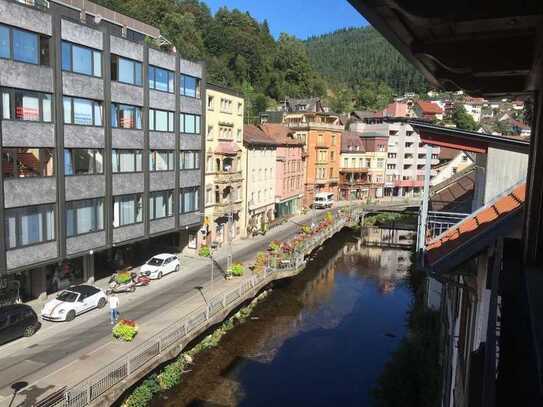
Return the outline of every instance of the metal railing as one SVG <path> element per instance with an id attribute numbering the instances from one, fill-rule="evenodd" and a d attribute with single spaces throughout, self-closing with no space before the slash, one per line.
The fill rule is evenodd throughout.
<path id="1" fill-rule="evenodd" d="M 226 290 L 210 299 L 195 310 L 150 338 L 131 351 L 123 355 L 81 382 L 65 391 L 63 399 L 47 406 L 52 407 L 84 407 L 90 404 L 121 381 L 133 375 L 147 363 L 163 354 L 179 341 L 191 339 L 191 333 L 205 327 L 210 319 L 214 318 L 219 312 L 238 305 L 255 294 L 270 282 L 284 273 L 298 273 L 304 268 L 306 263 L 305 256 L 311 252 L 344 227 L 352 223 L 363 211 L 349 206 L 336 211 L 336 215 L 341 215 L 331 226 L 302 242 L 290 256 L 270 262 L 265 272 L 252 275 L 249 279 L 242 281 L 238 287 L 230 290 Z M 251 292 L 251 296 L 246 295 Z"/>
<path id="2" fill-rule="evenodd" d="M 436 238 L 449 229 L 471 215 L 466 213 L 443 212 L 433 211 L 428 211 L 428 218 L 426 228 L 426 237 L 427 241 L 432 240 Z"/>

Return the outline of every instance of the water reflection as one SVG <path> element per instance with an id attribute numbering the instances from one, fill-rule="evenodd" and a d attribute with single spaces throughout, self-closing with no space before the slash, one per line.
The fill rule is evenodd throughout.
<path id="1" fill-rule="evenodd" d="M 281 282 L 267 299 L 256 308 L 253 319 L 235 329 L 224 338 L 220 346 L 198 357 L 192 372 L 185 376 L 183 384 L 173 393 L 167 394 L 168 399 L 157 400 L 156 405 L 173 406 L 190 405 L 369 405 L 368 392 L 398 341 L 405 333 L 404 318 L 411 296 L 402 282 L 409 265 L 409 252 L 364 247 L 350 235 L 342 234 L 320 250 L 303 274 L 287 282 Z"/>

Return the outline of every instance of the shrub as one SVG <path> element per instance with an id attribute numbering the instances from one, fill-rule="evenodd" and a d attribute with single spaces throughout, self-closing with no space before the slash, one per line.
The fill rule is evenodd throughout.
<path id="1" fill-rule="evenodd" d="M 262 272 L 266 266 L 268 257 L 266 253 L 264 252 L 259 252 L 256 257 L 254 268 L 255 272 Z"/>
<path id="2" fill-rule="evenodd" d="M 173 363 L 166 366 L 162 372 L 157 376 L 157 380 L 161 390 L 171 390 L 181 382 L 181 378 L 184 368 L 184 362 L 183 358 L 180 358 Z"/>
<path id="3" fill-rule="evenodd" d="M 326 211 L 325 217 L 326 221 L 327 221 L 331 224 L 334 220 L 334 216 L 332 212 L 328 211 L 327 213 Z"/>
<path id="4" fill-rule="evenodd" d="M 122 407 L 145 407 L 149 405 L 154 395 L 160 391 L 160 387 L 157 382 L 157 376 L 154 374 L 148 378 L 143 381 L 138 387 L 136 387 L 130 396 L 128 396 L 122 404 Z"/>
<path id="5" fill-rule="evenodd" d="M 202 257 L 210 257 L 211 253 L 210 248 L 206 245 L 202 245 L 199 250 L 198 255 Z"/>
<path id="6" fill-rule="evenodd" d="M 230 269 L 230 273 L 231 275 L 239 277 L 243 275 L 245 271 L 245 269 L 243 265 L 239 263 L 236 263 L 232 265 Z"/>
<path id="7" fill-rule="evenodd" d="M 131 273 L 129 272 L 120 272 L 122 273 L 117 273 L 114 278 L 115 282 L 118 284 L 124 284 L 128 283 L 132 280 Z"/>
<path id="8" fill-rule="evenodd" d="M 138 332 L 138 328 L 135 321 L 129 320 L 121 320 L 113 327 L 112 331 L 113 337 L 127 342 L 131 342 L 134 338 Z"/>
<path id="9" fill-rule="evenodd" d="M 308 225 L 303 225 L 302 228 L 302 233 L 307 235 L 310 234 L 311 234 L 311 227 Z"/>
<path id="10" fill-rule="evenodd" d="M 279 241 L 273 240 L 275 241 L 270 242 L 269 247 L 268 247 L 270 251 L 275 252 L 279 251 L 280 247 L 281 247 L 281 243 Z"/>

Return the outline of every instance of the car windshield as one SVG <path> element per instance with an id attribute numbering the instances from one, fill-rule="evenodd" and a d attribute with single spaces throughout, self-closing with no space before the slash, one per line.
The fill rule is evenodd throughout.
<path id="1" fill-rule="evenodd" d="M 317 197 L 316 199 L 315 197 L 315 201 L 319 202 L 324 200 L 324 198 Z"/>
<path id="2" fill-rule="evenodd" d="M 56 298 L 61 301 L 66 302 L 74 302 L 77 300 L 78 294 L 74 292 L 68 291 L 64 291 L 59 294 L 58 294 Z"/>
<path id="3" fill-rule="evenodd" d="M 148 265 L 155 266 L 161 266 L 163 264 L 163 260 L 158 258 L 151 258 L 147 263 Z"/>

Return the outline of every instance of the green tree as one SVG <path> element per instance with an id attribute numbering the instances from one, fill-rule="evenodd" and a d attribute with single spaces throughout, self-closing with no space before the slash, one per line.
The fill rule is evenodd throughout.
<path id="1" fill-rule="evenodd" d="M 347 113 L 351 112 L 354 108 L 352 91 L 346 88 L 336 90 L 334 95 L 329 99 L 330 107 L 333 112 L 340 113 Z"/>
<path id="2" fill-rule="evenodd" d="M 365 110 L 383 110 L 393 99 L 393 91 L 389 86 L 382 82 L 378 83 L 367 80 L 361 81 L 356 94 L 356 107 Z"/>
<path id="3" fill-rule="evenodd" d="M 454 109 L 451 118 L 452 122 L 456 125 L 457 128 L 470 131 L 476 131 L 478 126 L 474 119 L 467 113 L 463 105 L 457 104 Z"/>

